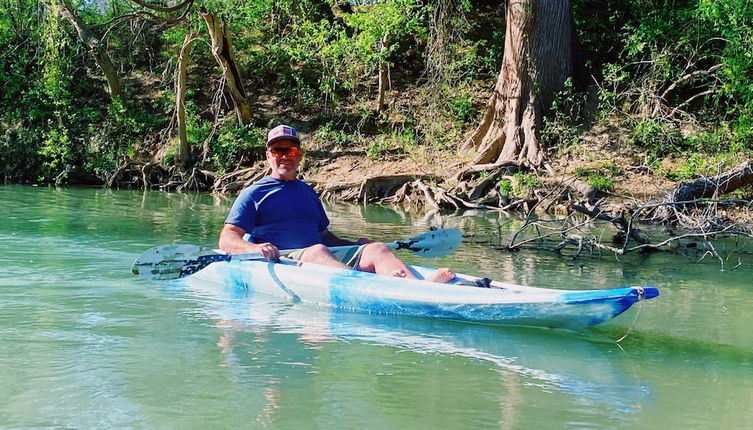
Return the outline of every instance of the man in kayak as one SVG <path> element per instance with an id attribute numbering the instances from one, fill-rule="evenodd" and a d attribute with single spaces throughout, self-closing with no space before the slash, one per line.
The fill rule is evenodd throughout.
<path id="1" fill-rule="evenodd" d="M 296 129 L 286 125 L 279 125 L 268 132 L 266 157 L 271 173 L 242 191 L 235 201 L 220 234 L 218 247 L 229 253 L 259 253 L 271 262 L 281 256 L 281 250 L 297 250 L 283 255 L 302 261 L 399 277 L 416 278 L 409 268 L 383 242 L 373 242 L 364 238 L 353 241 L 343 240 L 328 230 L 329 220 L 318 196 L 312 187 L 297 178 L 298 168 L 303 156 L 303 150 Z M 439 268 L 427 281 L 446 283 L 455 278 L 455 272 L 446 268 Z M 333 254 L 326 246 L 362 245 Z"/>

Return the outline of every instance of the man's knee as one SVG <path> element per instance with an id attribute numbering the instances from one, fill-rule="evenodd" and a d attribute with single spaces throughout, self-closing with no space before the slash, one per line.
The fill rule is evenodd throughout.
<path id="1" fill-rule="evenodd" d="M 319 260 L 325 258 L 331 258 L 332 254 L 326 246 L 322 244 L 316 244 L 306 248 L 306 249 L 301 257 L 302 261 L 312 261 Z"/>
<path id="2" fill-rule="evenodd" d="M 370 261 L 377 259 L 382 259 L 386 257 L 388 258 L 393 255 L 392 250 L 386 243 L 382 242 L 371 242 L 366 245 L 362 251 L 361 256 L 362 260 L 364 259 Z"/>

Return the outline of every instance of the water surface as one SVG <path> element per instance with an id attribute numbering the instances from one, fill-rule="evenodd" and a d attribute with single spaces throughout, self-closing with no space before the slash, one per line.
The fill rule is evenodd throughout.
<path id="1" fill-rule="evenodd" d="M 440 265 L 505 281 L 548 287 L 591 289 L 635 284 L 659 286 L 662 295 L 603 325 L 581 332 L 501 327 L 404 317 L 341 312 L 257 296 L 213 297 L 189 292 L 178 283 L 151 283 L 129 274 L 130 263 L 144 250 L 159 244 L 188 243 L 213 246 L 232 199 L 204 195 L 94 189 L 0 186 L 0 428 L 320 428 L 333 429 L 435 428 L 514 429 L 575 428 L 748 428 L 753 419 L 753 309 L 752 262 L 747 255 L 733 256 L 724 269 L 715 261 L 671 255 L 574 259 L 545 253 L 504 253 L 480 242 L 496 240 L 497 232 L 513 230 L 521 222 L 495 213 L 431 215 L 413 214 L 377 206 L 327 205 L 333 229 L 346 238 L 403 239 L 438 224 L 462 228 L 469 238 L 454 255 L 429 261 L 405 254 L 410 262 Z M 620 345 L 614 341 L 630 331 Z"/>

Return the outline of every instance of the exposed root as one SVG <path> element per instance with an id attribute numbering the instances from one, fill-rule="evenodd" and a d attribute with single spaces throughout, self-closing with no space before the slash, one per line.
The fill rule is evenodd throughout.
<path id="1" fill-rule="evenodd" d="M 257 164 L 257 165 L 247 168 L 224 174 L 216 178 L 211 188 L 212 192 L 223 194 L 237 194 L 239 191 L 257 181 L 267 174 L 267 167 L 261 164 Z"/>

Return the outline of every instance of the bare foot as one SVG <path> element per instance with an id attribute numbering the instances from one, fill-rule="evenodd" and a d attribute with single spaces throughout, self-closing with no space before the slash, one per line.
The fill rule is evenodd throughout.
<path id="1" fill-rule="evenodd" d="M 454 279 L 456 276 L 455 272 L 448 268 L 438 268 L 436 272 L 429 276 L 424 279 L 427 281 L 441 283 L 446 283 Z"/>
<path id="2" fill-rule="evenodd" d="M 391 276 L 402 278 L 405 278 L 407 275 L 404 269 L 399 269 L 394 271 L 391 274 Z"/>

